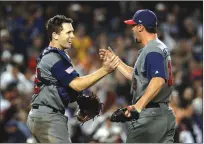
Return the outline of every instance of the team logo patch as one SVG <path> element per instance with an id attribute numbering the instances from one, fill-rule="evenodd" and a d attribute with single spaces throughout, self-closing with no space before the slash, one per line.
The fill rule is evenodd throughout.
<path id="1" fill-rule="evenodd" d="M 158 74 L 159 72 L 160 71 L 156 71 L 155 74 Z"/>
<path id="2" fill-rule="evenodd" d="M 65 70 L 68 74 L 71 74 L 74 70 L 72 66 L 71 66 Z"/>

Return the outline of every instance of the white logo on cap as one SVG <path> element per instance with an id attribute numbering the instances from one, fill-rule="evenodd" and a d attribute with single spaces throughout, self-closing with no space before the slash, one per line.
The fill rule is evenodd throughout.
<path id="1" fill-rule="evenodd" d="M 143 21 L 139 20 L 140 23 Z"/>

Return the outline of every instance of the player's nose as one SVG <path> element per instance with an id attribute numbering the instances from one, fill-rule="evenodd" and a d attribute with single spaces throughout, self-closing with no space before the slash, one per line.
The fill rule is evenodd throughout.
<path id="1" fill-rule="evenodd" d="M 134 31 L 134 27 L 132 27 L 132 31 Z"/>
<path id="2" fill-rule="evenodd" d="M 70 37 L 73 38 L 75 38 L 75 36 L 73 32 Z"/>

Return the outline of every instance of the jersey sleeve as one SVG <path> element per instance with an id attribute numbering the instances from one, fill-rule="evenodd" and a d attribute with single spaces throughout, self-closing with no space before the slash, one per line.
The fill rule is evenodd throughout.
<path id="1" fill-rule="evenodd" d="M 57 62 L 52 66 L 51 70 L 52 76 L 56 78 L 60 83 L 62 86 L 67 87 L 68 87 L 71 81 L 75 78 L 79 76 L 79 75 L 73 67 L 71 63 L 68 63 L 68 62 L 64 60 L 61 60 Z"/>
<path id="2" fill-rule="evenodd" d="M 157 52 L 152 52 L 148 53 L 145 59 L 145 69 L 147 73 L 147 76 L 149 83 L 153 77 L 160 77 L 165 79 L 166 82 L 167 78 L 167 73 L 165 67 L 165 60 L 161 53 Z"/>

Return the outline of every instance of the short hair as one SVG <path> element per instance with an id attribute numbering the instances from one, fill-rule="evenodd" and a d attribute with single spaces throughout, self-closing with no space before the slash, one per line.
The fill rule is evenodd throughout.
<path id="1" fill-rule="evenodd" d="M 70 18 L 68 18 L 63 15 L 57 15 L 53 17 L 48 20 L 46 26 L 47 33 L 50 41 L 52 40 L 52 34 L 53 32 L 60 33 L 60 32 L 62 29 L 62 23 L 71 23 L 74 21 Z"/>
<path id="2" fill-rule="evenodd" d="M 148 27 L 144 26 L 147 32 L 152 33 L 157 33 L 157 27 Z"/>

